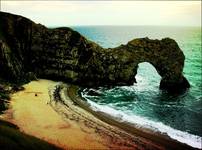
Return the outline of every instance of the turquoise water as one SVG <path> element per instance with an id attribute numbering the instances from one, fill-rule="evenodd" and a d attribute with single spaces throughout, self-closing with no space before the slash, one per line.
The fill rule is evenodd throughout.
<path id="1" fill-rule="evenodd" d="M 179 95 L 171 95 L 163 91 L 159 90 L 160 77 L 153 66 L 147 62 L 139 64 L 138 72 L 136 77 L 137 81 L 133 86 L 128 86 L 116 87 L 112 89 L 102 88 L 94 89 L 102 95 L 98 96 L 92 96 L 88 95 L 88 91 L 93 89 L 84 89 L 82 95 L 91 102 L 100 106 L 106 106 L 135 118 L 137 116 L 144 119 L 162 124 L 171 128 L 195 135 L 202 137 L 202 71 L 201 39 L 201 31 L 200 27 L 172 27 L 150 26 L 83 26 L 79 27 L 72 27 L 89 39 L 94 41 L 104 47 L 115 47 L 121 44 L 125 44 L 129 41 L 135 38 L 148 37 L 152 39 L 161 39 L 167 37 L 175 39 L 184 53 L 186 58 L 185 62 L 184 73 L 185 76 L 191 84 L 191 88 L 186 93 Z"/>

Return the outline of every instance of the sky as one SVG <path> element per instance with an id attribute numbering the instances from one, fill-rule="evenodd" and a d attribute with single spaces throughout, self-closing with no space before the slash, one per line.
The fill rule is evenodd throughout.
<path id="1" fill-rule="evenodd" d="M 21 15 L 31 19 L 35 22 L 43 24 L 47 26 L 67 26 L 90 25 L 156 25 L 179 26 L 201 26 L 201 1 L 18 1 L 11 1 L 1 0 L 1 11 L 3 11 Z"/>

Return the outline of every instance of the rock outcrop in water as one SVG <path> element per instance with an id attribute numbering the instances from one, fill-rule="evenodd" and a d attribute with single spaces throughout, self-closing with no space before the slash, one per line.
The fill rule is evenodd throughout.
<path id="1" fill-rule="evenodd" d="M 63 80 L 84 86 L 123 85 L 130 85 L 136 82 L 135 77 L 138 68 L 138 64 L 142 62 L 149 62 L 156 68 L 157 72 L 161 75 L 162 79 L 160 84 L 160 88 L 165 89 L 171 89 L 176 90 L 189 87 L 189 83 L 183 75 L 182 73 L 184 64 L 185 56 L 175 41 L 169 38 L 167 38 L 160 40 L 151 40 L 147 38 L 135 39 L 124 45 L 114 48 L 105 49 L 95 43 L 88 40 L 77 32 L 71 29 L 66 27 L 51 29 L 47 28 L 41 24 L 37 24 L 28 19 L 21 16 L 0 12 L 0 77 L 5 78 L 11 81 L 19 81 L 37 77 Z"/>

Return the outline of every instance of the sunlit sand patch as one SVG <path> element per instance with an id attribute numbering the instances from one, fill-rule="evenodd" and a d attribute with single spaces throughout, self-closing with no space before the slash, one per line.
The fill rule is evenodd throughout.
<path id="1" fill-rule="evenodd" d="M 20 130 L 28 134 L 33 135 L 56 145 L 65 149 L 70 148 L 79 149 L 83 148 L 96 149 L 107 149 L 107 148 L 104 144 L 103 145 L 100 138 L 99 141 L 95 140 L 96 138 L 95 134 L 90 136 L 88 135 L 93 133 L 92 129 L 90 133 L 82 131 L 78 122 L 69 120 L 68 122 L 66 121 L 48 105 L 49 100 L 50 101 L 48 93 L 48 87 L 52 86 L 57 83 L 52 81 L 46 80 L 41 80 L 37 81 L 33 81 L 25 85 L 24 84 L 25 89 L 24 91 L 18 92 L 12 95 L 12 99 L 10 104 L 10 108 L 3 117 L 3 118 L 13 122 L 19 126 Z"/>

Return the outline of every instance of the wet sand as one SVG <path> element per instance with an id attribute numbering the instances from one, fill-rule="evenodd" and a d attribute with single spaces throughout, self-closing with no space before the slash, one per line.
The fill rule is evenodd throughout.
<path id="1" fill-rule="evenodd" d="M 19 127 L 21 131 L 39 138 L 49 142 L 61 148 L 66 149 L 121 149 L 119 150 L 126 149 L 167 149 L 163 145 L 135 134 L 131 134 L 118 127 L 114 124 L 107 123 L 99 119 L 86 110 L 79 107 L 79 105 L 75 103 L 70 99 L 69 94 L 71 95 L 72 92 L 68 93 L 63 90 L 61 94 L 60 92 L 62 98 L 65 99 L 65 103 L 58 100 L 54 97 L 50 98 L 50 87 L 54 87 L 57 83 L 49 80 L 39 80 L 37 81 L 33 81 L 25 85 L 24 84 L 25 90 L 16 93 L 12 95 L 11 99 L 10 108 L 2 115 L 0 117 L 15 124 Z M 75 98 L 79 95 L 74 95 Z"/>
<path id="2" fill-rule="evenodd" d="M 71 85 L 71 86 L 67 88 L 67 91 L 68 95 L 71 99 L 73 101 L 79 105 L 82 108 L 86 110 L 101 120 L 105 122 L 115 126 L 137 137 L 139 136 L 139 137 L 147 139 L 149 141 L 151 141 L 147 144 L 150 145 L 156 143 L 156 147 L 158 145 L 160 145 L 166 149 L 172 150 L 170 149 L 177 150 L 195 150 L 198 148 L 194 148 L 186 144 L 180 142 L 169 137 L 168 135 L 157 132 L 154 132 L 154 131 L 147 128 L 139 127 L 138 127 L 133 124 L 128 122 L 120 121 L 120 119 L 112 116 L 108 114 L 101 111 L 94 110 L 89 104 L 85 102 L 85 99 L 84 99 L 78 95 L 79 87 L 77 86 Z M 147 145 L 146 147 L 145 145 L 144 149 L 148 149 Z"/>

